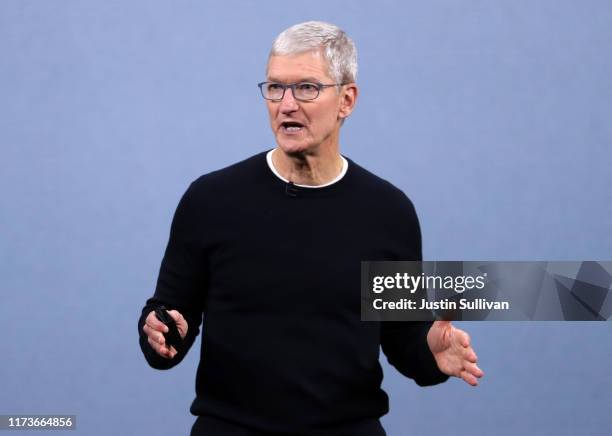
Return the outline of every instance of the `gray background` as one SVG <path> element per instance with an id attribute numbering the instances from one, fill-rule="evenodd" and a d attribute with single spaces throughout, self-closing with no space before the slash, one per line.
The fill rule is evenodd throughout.
<path id="1" fill-rule="evenodd" d="M 142 304 L 151 295 L 175 206 L 191 179 L 274 146 L 264 106 L 255 84 L 263 78 L 266 56 L 273 36 L 289 25 L 310 19 L 330 20 L 349 31 L 359 48 L 361 94 L 356 112 L 342 129 L 342 152 L 398 186 L 414 201 L 422 223 L 425 258 L 431 260 L 610 260 L 611 256 L 612 66 L 612 3 L 605 1 L 311 1 L 306 3 L 266 2 L 3 0 L 0 4 L 0 273 L 0 330 L 3 334 L 0 399 L 0 413 L 77 414 L 77 433 L 89 435 L 116 434 L 186 434 L 193 421 L 187 410 L 193 398 L 197 351 L 172 371 L 160 372 L 148 368 L 137 345 L 136 321 Z M 610 433 L 612 333 L 610 323 L 461 323 L 471 334 L 486 377 L 476 390 L 455 379 L 434 388 L 420 388 L 385 365 L 385 389 L 390 393 L 392 411 L 383 421 L 390 435 L 464 435 L 593 435 Z"/>

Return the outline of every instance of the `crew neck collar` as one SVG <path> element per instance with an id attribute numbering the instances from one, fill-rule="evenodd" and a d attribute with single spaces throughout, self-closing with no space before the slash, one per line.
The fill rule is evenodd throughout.
<path id="1" fill-rule="evenodd" d="M 327 187 L 336 183 L 344 177 L 347 172 L 348 168 L 348 161 L 341 154 L 342 163 L 342 167 L 341 171 L 336 178 L 327 183 L 320 185 L 310 185 L 292 184 L 295 186 L 302 188 L 315 189 Z M 273 164 L 272 159 L 272 154 L 275 149 L 272 149 L 267 152 L 266 156 L 266 160 L 269 167 L 276 177 L 286 183 L 290 183 L 289 180 L 285 179 L 276 169 Z"/>

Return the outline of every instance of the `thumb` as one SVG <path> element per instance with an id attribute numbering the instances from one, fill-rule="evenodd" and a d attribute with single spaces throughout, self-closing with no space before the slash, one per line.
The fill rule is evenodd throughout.
<path id="1" fill-rule="evenodd" d="M 442 328 L 445 329 L 449 328 L 451 325 L 451 321 L 443 320 L 437 320 L 434 322 L 434 326 L 438 328 Z"/>
<path id="2" fill-rule="evenodd" d="M 436 320 L 432 326 L 430 330 L 436 336 L 445 344 L 448 344 L 451 336 L 451 334 L 454 328 L 451 323 L 451 321 L 443 320 Z"/>

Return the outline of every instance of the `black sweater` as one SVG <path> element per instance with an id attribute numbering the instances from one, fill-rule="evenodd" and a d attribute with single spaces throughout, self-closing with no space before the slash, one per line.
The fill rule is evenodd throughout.
<path id="1" fill-rule="evenodd" d="M 430 322 L 364 322 L 360 320 L 360 261 L 365 260 L 421 260 L 420 227 L 411 201 L 398 189 L 349 160 L 348 172 L 337 183 L 321 188 L 296 188 L 287 193 L 287 184 L 271 172 L 264 152 L 221 170 L 206 174 L 193 182 L 180 200 L 173 221 L 154 296 L 147 301 L 139 321 L 140 345 L 147 361 L 153 368 L 168 369 L 178 364 L 194 341 L 204 316 L 201 356 L 196 379 L 196 397 L 191 406 L 193 415 L 210 415 L 256 429 L 273 432 L 313 434 L 364 419 L 380 417 L 388 411 L 388 397 L 381 388 L 382 371 L 378 361 L 380 344 L 391 365 L 421 386 L 439 383 L 449 378 L 438 369 L 425 339 Z M 179 310 L 189 323 L 185 350 L 170 361 L 156 354 L 141 331 L 146 315 L 158 304 Z"/>

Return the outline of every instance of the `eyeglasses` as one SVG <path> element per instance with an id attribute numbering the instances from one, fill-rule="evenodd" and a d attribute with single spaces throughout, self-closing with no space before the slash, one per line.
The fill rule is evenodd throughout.
<path id="1" fill-rule="evenodd" d="M 274 82 L 262 82 L 258 84 L 262 95 L 265 99 L 273 101 L 281 101 L 283 98 L 287 88 L 291 88 L 293 96 L 296 100 L 307 101 L 316 99 L 319 95 L 322 89 L 329 87 L 345 85 L 347 83 L 324 84 L 309 82 L 302 82 L 290 84 L 285 84 Z"/>

